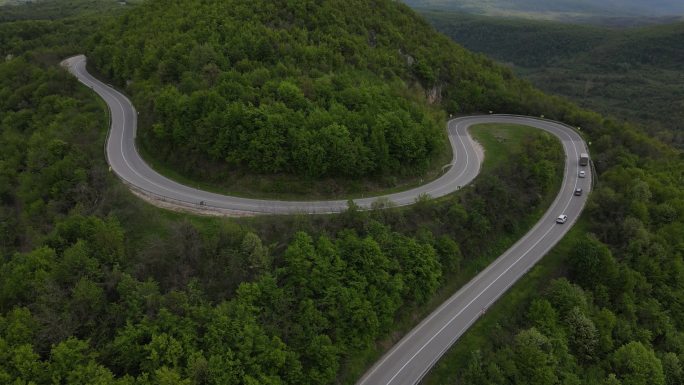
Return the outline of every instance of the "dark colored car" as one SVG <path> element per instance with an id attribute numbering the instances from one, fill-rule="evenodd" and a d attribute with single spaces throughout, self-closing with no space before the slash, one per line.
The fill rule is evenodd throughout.
<path id="1" fill-rule="evenodd" d="M 574 195 L 577 196 L 581 196 L 583 192 L 584 191 L 580 188 L 576 188 L 574 191 Z"/>

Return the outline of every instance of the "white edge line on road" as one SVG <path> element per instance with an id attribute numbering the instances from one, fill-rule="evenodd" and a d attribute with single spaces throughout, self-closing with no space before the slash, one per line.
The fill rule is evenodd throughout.
<path id="1" fill-rule="evenodd" d="M 520 239 L 497 259 L 464 286 L 427 318 L 424 320 L 387 353 L 383 359 L 375 365 L 373 369 L 365 375 L 358 384 L 361 385 L 395 352 L 431 321 L 435 317 L 441 313 L 455 301 L 461 297 L 471 286 L 478 282 L 490 271 L 504 261 L 506 256 L 512 252 L 515 247 L 530 238 L 543 224 L 551 209 L 557 205 L 565 192 L 561 191 L 555 200 L 539 222 L 524 236 Z M 93 84 L 87 84 L 82 80 L 80 81 L 94 90 L 96 86 L 101 93 L 116 101 L 122 114 L 122 125 L 120 145 L 120 150 L 123 161 L 130 171 L 142 180 L 164 191 L 174 194 L 177 192 L 158 184 L 139 173 L 131 164 L 127 158 L 124 149 L 124 143 L 126 128 L 126 112 L 119 98 L 120 94 L 110 86 L 107 86 L 92 77 L 82 65 L 86 60 L 85 56 L 81 56 L 78 61 L 74 62 L 73 69 Z M 416 352 L 399 370 L 390 380 L 388 384 L 392 382 L 411 361 L 433 340 L 459 316 L 467 309 L 504 275 L 514 267 L 535 247 L 548 236 L 548 234 L 556 227 L 550 227 L 541 237 L 518 258 L 482 290 L 462 309 L 455 315 Z M 465 125 L 463 133 L 468 137 L 476 158 L 481 168 L 481 160 L 477 150 L 473 148 L 476 143 L 467 131 L 471 124 L 478 124 L 477 120 L 484 117 L 466 117 L 453 119 L 448 123 L 449 135 L 450 139 L 453 138 L 451 131 L 453 131 L 465 154 L 466 161 L 464 167 L 454 179 L 456 180 L 462 177 L 466 173 L 470 160 L 469 152 L 463 139 L 460 134 L 461 125 Z M 557 136 L 566 136 L 569 140 L 575 153 L 575 157 L 578 157 L 577 143 L 567 132 L 569 128 L 555 122 L 535 119 L 530 117 L 524 117 L 518 117 L 534 124 L 527 123 Z M 262 205 L 259 200 L 253 200 L 257 203 L 252 204 L 252 199 L 245 199 L 249 202 L 239 202 L 240 208 L 235 208 L 217 207 L 223 209 L 246 210 L 242 207 L 247 207 L 259 209 Z M 308 204 L 310 211 L 315 204 L 325 204 L 325 201 L 299 202 L 294 201 L 283 203 L 300 204 Z M 191 186 L 188 191 L 181 192 L 189 197 L 201 200 L 204 197 L 193 194 Z M 439 194 L 446 186 L 436 186 L 434 190 L 423 192 L 429 194 Z M 568 153 L 566 153 L 566 163 L 564 181 L 562 187 L 565 183 L 565 178 L 569 177 L 568 160 L 567 162 Z M 453 151 L 452 164 L 456 164 L 458 159 L 458 151 Z M 509 283 L 501 294 L 497 295 L 492 302 L 502 295 L 518 278 L 516 278 L 513 282 Z M 186 186 L 162 176 L 166 180 L 181 187 L 187 188 L 190 186 Z M 563 212 L 567 209 L 572 201 L 572 195 L 564 207 Z M 130 104 L 131 110 L 135 112 L 134 108 L 125 96 L 120 96 Z M 468 322 L 468 325 L 472 324 L 479 316 L 479 314 Z M 505 119 L 506 116 L 498 115 L 493 115 L 494 119 L 498 118 Z M 575 174 L 574 186 L 577 187 L 578 180 Z M 332 209 L 323 207 L 322 210 L 330 210 Z M 408 205 L 413 202 L 407 202 L 402 205 Z M 397 195 L 402 193 L 395 193 L 388 196 Z M 113 121 L 110 130 L 114 128 Z M 576 218 L 572 219 L 571 223 L 575 222 Z M 508 116 L 510 118 L 516 118 L 516 116 Z M 451 128 L 455 122 L 455 129 Z M 69 64 L 68 68 L 73 68 Z M 204 191 L 196 190 L 201 193 Z M 137 119 L 134 115 L 133 119 Z M 84 72 L 79 71 L 83 69 Z"/>
<path id="2" fill-rule="evenodd" d="M 492 263 L 464 286 L 455 293 L 451 298 L 441 305 L 427 318 L 422 321 L 417 327 L 412 330 L 377 363 L 364 376 L 356 385 L 362 385 L 397 351 L 432 320 L 458 299 L 473 285 L 479 282 L 485 274 L 506 259 L 504 257 L 513 252 L 515 247 L 534 235 L 535 231 L 545 223 L 541 219 L 527 234 L 520 239 Z M 554 122 L 540 121 L 536 123 L 547 124 L 557 130 L 569 140 L 576 157 L 578 156 L 577 145 L 575 141 L 567 132 L 565 127 Z M 422 346 L 416 354 L 404 364 L 388 383 L 389 384 L 434 338 L 434 336 L 426 343 Z M 549 213 L 551 209 L 558 204 L 565 192 L 560 191 L 556 199 L 542 217 L 543 220 Z M 523 257 L 542 240 L 546 237 L 551 230 L 555 228 L 556 223 L 531 247 L 523 254 Z M 570 177 L 569 172 L 569 164 L 566 158 L 565 165 L 564 179 L 560 186 L 562 190 L 566 178 Z M 468 119 L 467 117 L 462 120 L 457 122 L 457 127 L 461 124 L 466 124 L 466 131 L 472 124 L 480 124 L 475 122 L 468 125 Z M 483 294 L 485 290 L 498 280 L 500 276 L 477 295 L 476 299 Z M 552 132 L 546 129 L 539 127 L 534 127 L 558 136 L 557 132 Z M 565 211 L 572 201 L 572 197 L 570 198 L 562 211 Z M 512 264 L 506 271 L 513 267 L 522 257 Z M 577 186 L 577 175 L 575 175 L 575 181 L 574 186 Z M 442 328 L 435 335 L 439 334 L 444 329 Z M 454 318 L 462 313 L 462 309 Z M 464 309 L 471 305 L 472 300 Z M 479 118 L 475 117 L 471 120 L 476 120 Z M 452 323 L 453 319 L 446 324 Z"/>
<path id="3" fill-rule="evenodd" d="M 533 249 L 542 241 L 546 238 L 551 231 L 555 229 L 557 225 L 554 223 L 544 234 L 507 268 L 501 273 L 481 291 L 443 326 L 403 365 L 387 383 L 389 385 L 417 355 L 421 353 L 426 346 L 428 345 L 445 329 L 459 316 L 467 309 L 489 289 L 493 285 L 504 275 L 514 267 Z M 572 200 L 573 199 L 569 199 L 566 204 L 563 210 L 564 212 L 568 208 Z M 568 171 L 568 162 L 566 162 L 566 171 Z M 575 180 L 575 187 L 577 182 Z M 572 147 L 576 150 L 575 146 Z"/>
<path id="4" fill-rule="evenodd" d="M 452 338 L 449 344 L 439 353 L 435 359 L 431 360 L 430 365 L 421 374 L 418 381 L 422 380 L 422 379 L 429 370 L 433 368 L 435 364 L 444 354 L 449 349 L 450 349 L 463 333 L 466 330 L 478 319 L 482 316 L 482 313 L 477 313 L 469 320 L 464 327 L 459 330 Z M 519 276 L 507 283 L 503 290 L 485 305 L 484 309 L 486 310 L 504 294 L 513 285 L 535 265 L 539 260 L 532 262 Z M 542 259 L 562 238 L 562 237 L 552 244 L 551 243 L 542 255 Z M 572 201 L 572 196 L 566 204 L 563 210 L 566 211 Z M 576 156 L 578 156 L 577 148 L 574 140 L 572 141 Z M 534 248 L 541 239 L 525 252 L 526 255 L 533 248 Z M 552 226 L 543 237 L 546 237 L 547 234 L 557 226 Z M 575 188 L 576 188 L 578 180 L 577 176 L 575 176 Z M 573 225 L 577 218 L 574 218 L 569 225 Z M 513 265 L 517 264 L 522 257 L 521 256 Z M 482 295 L 487 288 L 482 290 Z M 436 335 L 442 332 L 441 330 L 436 333 Z M 453 319 L 448 322 L 449 325 L 453 320 Z"/>

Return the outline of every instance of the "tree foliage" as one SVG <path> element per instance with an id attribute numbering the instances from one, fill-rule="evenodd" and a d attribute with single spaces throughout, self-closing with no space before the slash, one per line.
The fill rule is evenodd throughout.
<path id="1" fill-rule="evenodd" d="M 619 124 L 605 118 L 600 123 L 589 115 L 569 111 L 566 116 L 585 119 L 583 125 L 592 141 L 591 149 L 598 182 L 588 202 L 579 230 L 572 230 L 572 238 L 561 248 L 564 259 L 558 269 L 560 276 L 537 280 L 530 293 L 542 293 L 542 298 L 526 298 L 523 302 L 528 304 L 520 317 L 512 317 L 502 322 L 501 331 L 489 338 L 481 349 L 478 357 L 471 357 L 462 363 L 464 374 L 458 377 L 463 380 L 475 377 L 482 383 L 529 384 L 522 376 L 501 381 L 499 372 L 486 370 L 480 362 L 487 362 L 507 373 L 516 373 L 524 367 L 530 380 L 539 376 L 550 383 L 615 384 L 671 384 L 681 380 L 681 358 L 684 351 L 682 298 L 684 298 L 682 240 L 684 236 L 683 218 L 682 159 L 679 151 L 647 136 L 630 124 Z M 510 352 L 521 347 L 515 338 L 522 333 L 529 334 L 532 328 L 551 343 L 547 352 L 550 358 L 539 356 L 540 362 L 553 362 L 550 366 L 533 367 L 510 357 Z M 530 351 L 530 355 L 541 355 L 540 351 Z"/>
<path id="2" fill-rule="evenodd" d="M 680 42 L 684 37 L 682 20 L 666 20 L 670 24 L 639 26 L 621 25 L 619 29 L 611 25 L 589 25 L 564 22 L 482 16 L 463 13 L 440 12 L 421 10 L 422 14 L 439 30 L 467 48 L 487 55 L 512 67 L 518 75 L 530 81 L 544 91 L 565 96 L 586 107 L 621 119 L 640 123 L 642 129 L 680 148 L 684 148 L 684 110 L 678 107 L 683 101 L 679 88 L 684 57 Z"/>
<path id="3" fill-rule="evenodd" d="M 92 93 L 54 65 L 63 56 L 80 48 L 70 24 L 24 22 L 0 23 L 3 46 L 11 55 L 0 66 L 0 383 L 193 384 L 334 384 L 350 362 L 396 332 L 397 320 L 406 320 L 449 279 L 464 279 L 462 273 L 475 270 L 495 245 L 523 231 L 521 223 L 552 190 L 560 146 L 542 135 L 531 139 L 500 168 L 482 176 L 473 187 L 440 201 L 424 199 L 414 208 L 362 212 L 352 204 L 343 216 L 295 217 L 237 222 L 161 214 L 131 199 L 108 172 L 101 151 L 107 115 Z M 667 385 L 681 383 L 683 299 L 681 158 L 675 151 L 638 133 L 632 126 L 611 121 L 535 91 L 489 61 L 466 53 L 436 35 L 404 7 L 383 1 L 348 5 L 325 1 L 322 13 L 313 3 L 291 2 L 285 7 L 235 7 L 231 12 L 254 25 L 241 30 L 212 13 L 172 25 L 192 38 L 169 30 L 169 37 L 191 40 L 154 46 L 152 36 L 143 42 L 114 29 L 131 50 L 92 53 L 99 67 L 119 81 L 133 79 L 129 87 L 146 113 L 148 133 L 164 140 L 197 140 L 193 131 L 258 123 L 264 132 L 222 130 L 209 148 L 218 159 L 237 148 L 269 158 L 269 167 L 298 164 L 318 175 L 343 169 L 391 170 L 403 162 L 421 162 L 427 143 L 412 125 L 441 127 L 422 99 L 405 94 L 442 84 L 442 107 L 463 112 L 480 108 L 541 113 L 584 127 L 601 180 L 587 208 L 591 235 L 579 238 L 567 265 L 568 277 L 552 281 L 540 295 L 510 334 L 497 327 L 497 352 L 483 348 L 467 361 L 463 377 L 474 383 L 516 383 L 611 384 L 648 379 Z M 131 30 L 150 28 L 164 36 L 163 22 L 130 14 L 117 20 Z M 181 2 L 152 2 L 143 11 L 180 13 Z M 216 29 L 236 32 L 230 43 L 212 41 Z M 100 32 L 93 40 L 117 48 L 108 32 Z M 298 154 L 283 144 L 292 137 L 303 143 Z M 173 115 L 197 124 L 171 126 Z M 146 52 L 142 62 L 130 61 L 138 54 L 124 51 Z M 239 153 L 229 162 L 248 162 Z M 321 44 L 293 44 L 316 38 Z M 322 162 L 334 153 L 335 165 Z M 354 131 L 365 125 L 366 138 Z M 291 38 L 293 45 L 273 45 Z M 221 11 L 221 3 L 205 2 Z"/>

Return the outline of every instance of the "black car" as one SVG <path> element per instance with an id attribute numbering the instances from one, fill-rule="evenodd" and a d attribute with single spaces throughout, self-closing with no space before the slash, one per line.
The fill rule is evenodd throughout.
<path id="1" fill-rule="evenodd" d="M 577 196 L 581 196 L 583 191 L 581 188 L 576 188 L 574 191 L 574 195 Z"/>

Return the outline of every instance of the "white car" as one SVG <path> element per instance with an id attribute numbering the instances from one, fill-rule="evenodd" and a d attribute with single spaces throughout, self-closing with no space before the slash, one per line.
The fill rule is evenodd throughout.
<path id="1" fill-rule="evenodd" d="M 579 171 L 579 174 L 578 174 L 580 178 L 584 178 L 586 176 L 586 172 L 582 170 L 583 171 Z"/>
<path id="2" fill-rule="evenodd" d="M 556 223 L 560 224 L 564 224 L 567 220 L 568 219 L 567 215 L 564 214 L 560 214 L 556 219 Z"/>

